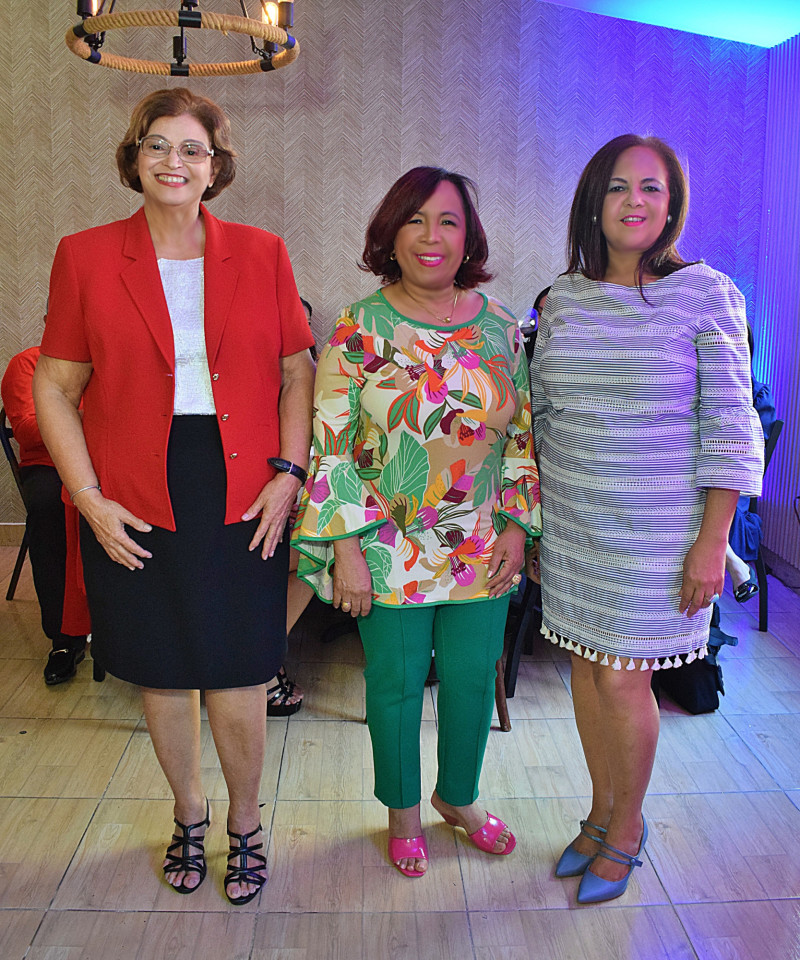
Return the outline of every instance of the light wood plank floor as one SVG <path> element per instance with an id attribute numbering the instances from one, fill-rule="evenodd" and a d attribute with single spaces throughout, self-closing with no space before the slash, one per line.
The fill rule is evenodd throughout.
<path id="1" fill-rule="evenodd" d="M 625 897 L 607 906 L 576 907 L 576 881 L 552 878 L 554 860 L 587 811 L 588 784 L 572 716 L 568 658 L 540 638 L 531 657 L 523 657 L 516 697 L 510 703 L 512 733 L 491 732 L 481 790 L 488 807 L 514 827 L 519 843 L 511 858 L 493 858 L 475 849 L 422 803 L 432 861 L 427 878 L 406 880 L 386 862 L 386 814 L 372 795 L 371 754 L 364 716 L 362 655 L 356 634 L 324 646 L 318 639 L 325 612 L 311 607 L 291 638 L 289 668 L 306 690 L 306 706 L 295 718 L 268 721 L 268 753 L 262 777 L 263 821 L 268 831 L 270 882 L 250 905 L 233 909 L 223 896 L 225 788 L 207 724 L 203 722 L 203 766 L 213 820 L 208 839 L 209 878 L 194 896 L 177 896 L 161 879 L 159 865 L 173 824 L 168 789 L 150 747 L 136 690 L 112 677 L 96 685 L 87 660 L 71 683 L 48 689 L 41 676 L 48 645 L 42 634 L 28 566 L 13 602 L 0 602 L 0 959 L 11 960 L 153 960 L 190 957 L 205 960 L 647 960 L 694 958 L 725 960 L 798 960 L 800 952 L 800 598 L 773 579 L 770 583 L 770 633 L 756 632 L 755 601 L 743 608 L 723 596 L 723 627 L 741 642 L 722 652 L 727 693 L 717 714 L 692 718 L 667 701 L 662 704 L 662 737 L 646 810 L 651 830 L 643 869 L 637 870 Z M 422 731 L 424 792 L 429 796 L 435 779 L 436 688 L 428 692 Z M 0 547 L 0 596 L 4 597 L 17 549 Z"/>

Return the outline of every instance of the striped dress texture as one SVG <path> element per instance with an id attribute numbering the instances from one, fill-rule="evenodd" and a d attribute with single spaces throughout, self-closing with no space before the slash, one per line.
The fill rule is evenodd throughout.
<path id="1" fill-rule="evenodd" d="M 553 641 L 593 661 L 634 670 L 633 658 L 642 658 L 641 669 L 672 667 L 706 654 L 711 609 L 702 609 L 691 619 L 678 612 L 684 558 L 698 535 L 708 488 L 734 489 L 748 495 L 760 495 L 764 443 L 758 417 L 753 409 L 744 298 L 729 278 L 700 262 L 644 286 L 645 301 L 638 288 L 588 280 L 580 274 L 562 275 L 552 286 L 541 322 L 531 367 L 532 409 L 540 473 L 543 532 L 541 547 L 543 633 Z"/>

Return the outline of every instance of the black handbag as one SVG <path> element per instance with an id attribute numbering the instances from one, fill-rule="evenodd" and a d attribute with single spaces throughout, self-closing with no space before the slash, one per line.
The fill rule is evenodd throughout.
<path id="1" fill-rule="evenodd" d="M 738 644 L 738 638 L 726 634 L 719 629 L 720 617 L 719 607 L 715 603 L 712 615 L 707 654 L 703 659 L 698 658 L 677 668 L 673 667 L 652 672 L 651 685 L 656 699 L 660 704 L 660 694 L 664 693 L 678 705 L 688 712 L 694 715 L 716 711 L 719 706 L 719 694 L 724 694 L 722 670 L 717 658 L 721 647 L 726 644 L 734 646 Z"/>

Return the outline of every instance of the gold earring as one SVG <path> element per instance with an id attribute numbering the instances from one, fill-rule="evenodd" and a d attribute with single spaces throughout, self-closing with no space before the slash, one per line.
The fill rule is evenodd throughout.
<path id="1" fill-rule="evenodd" d="M 396 261 L 396 255 L 394 251 L 392 251 L 392 252 L 390 255 L 390 260 L 395 261 Z"/>
<path id="2" fill-rule="evenodd" d="M 469 255 L 465 255 L 463 260 L 462 263 L 466 263 L 469 262 L 470 258 Z"/>

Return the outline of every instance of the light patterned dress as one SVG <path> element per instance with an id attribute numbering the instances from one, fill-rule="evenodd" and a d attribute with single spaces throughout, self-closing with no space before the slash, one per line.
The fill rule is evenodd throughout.
<path id="1" fill-rule="evenodd" d="M 487 597 L 487 567 L 497 535 L 511 517 L 533 537 L 541 533 L 537 470 L 532 451 L 528 371 L 515 320 L 503 306 L 483 295 L 483 307 L 473 321 L 456 326 L 414 321 L 399 314 L 379 291 L 345 310 L 319 360 L 315 390 L 314 454 L 293 534 L 293 544 L 301 553 L 298 575 L 311 584 L 322 599 L 332 600 L 333 540 L 358 534 L 371 572 L 374 603 L 385 605 L 478 601 Z"/>
<path id="2" fill-rule="evenodd" d="M 763 469 L 763 435 L 753 407 L 743 297 L 727 276 L 698 263 L 645 286 L 646 303 L 637 288 L 592 281 L 576 274 L 558 277 L 549 294 L 532 361 L 532 405 L 541 478 L 544 531 L 541 547 L 544 634 L 577 654 L 620 668 L 620 657 L 646 658 L 641 669 L 681 665 L 705 654 L 711 609 L 703 609 L 690 619 L 678 612 L 683 562 L 699 531 L 707 488 L 727 488 L 758 496 Z"/>

